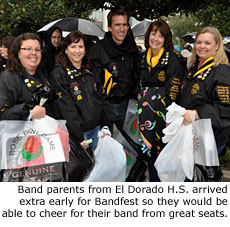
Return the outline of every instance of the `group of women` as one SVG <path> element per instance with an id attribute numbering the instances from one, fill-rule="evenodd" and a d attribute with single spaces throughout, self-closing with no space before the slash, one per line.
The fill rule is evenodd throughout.
<path id="1" fill-rule="evenodd" d="M 159 20 L 151 23 L 145 35 L 145 43 L 146 51 L 140 56 L 140 89 L 138 100 L 139 126 L 145 152 L 149 159 L 150 181 L 158 181 L 157 173 L 153 165 L 157 156 L 165 145 L 161 142 L 162 129 L 166 127 L 165 117 L 167 108 L 173 101 L 187 109 L 184 118 L 184 124 L 188 125 L 194 120 L 201 118 L 211 118 L 214 133 L 219 153 L 227 143 L 230 123 L 230 104 L 229 100 L 230 76 L 230 70 L 223 46 L 221 35 L 216 27 L 207 27 L 200 29 L 197 33 L 193 50 L 192 66 L 187 73 L 181 60 L 174 52 L 171 31 L 166 21 Z M 41 39 L 35 34 L 31 33 L 22 34 L 15 38 L 8 55 L 7 68 L 0 74 L 0 120 L 26 120 L 30 114 L 32 120 L 43 118 L 46 114 L 58 119 L 66 119 L 69 132 L 76 142 L 80 143 L 85 150 L 88 146 L 86 142 L 89 138 L 93 139 L 92 147 L 95 148 L 97 144 L 97 134 L 103 121 L 102 98 L 97 91 L 94 76 L 91 71 L 89 58 L 86 54 L 84 35 L 77 31 L 71 33 L 63 40 L 61 50 L 58 56 L 56 65 L 48 82 L 44 74 L 41 63 L 42 53 Z M 40 99 L 45 93 L 48 99 L 43 107 L 39 105 Z"/>

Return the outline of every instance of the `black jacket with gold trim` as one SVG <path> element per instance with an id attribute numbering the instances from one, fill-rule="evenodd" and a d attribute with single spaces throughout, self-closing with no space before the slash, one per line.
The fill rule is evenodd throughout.
<path id="1" fill-rule="evenodd" d="M 122 99 L 131 97 L 132 98 L 137 98 L 139 82 L 138 67 L 138 52 L 134 41 L 129 33 L 121 45 L 117 45 L 113 40 L 111 32 L 107 32 L 103 40 L 101 40 L 92 47 L 90 51 L 90 55 L 92 68 L 93 72 L 96 77 L 97 86 L 101 93 L 105 95 L 108 99 L 121 101 Z"/>
<path id="2" fill-rule="evenodd" d="M 86 69 L 78 70 L 71 64 L 65 69 L 60 63 L 57 63 L 54 69 L 51 73 L 50 81 L 52 85 L 60 95 L 60 96 L 56 103 L 58 107 L 60 116 L 58 117 L 61 119 L 67 120 L 67 127 L 71 135 L 75 137 L 79 142 L 83 142 L 83 132 L 91 130 L 95 127 L 99 125 L 102 117 L 101 110 L 101 100 L 99 96 L 96 91 L 96 86 L 93 75 L 91 72 Z"/>
<path id="3" fill-rule="evenodd" d="M 230 123 L 230 94 L 229 96 L 230 88 L 230 67 L 225 64 L 221 64 L 217 66 L 214 66 L 210 69 L 208 69 L 199 75 L 193 76 L 197 71 L 197 64 L 190 69 L 189 73 L 184 82 L 182 92 L 182 97 L 180 105 L 187 109 L 196 110 L 200 119 L 209 118 L 211 119 L 214 134 L 216 141 L 218 147 L 225 144 L 227 140 Z"/>
<path id="4" fill-rule="evenodd" d="M 39 105 L 40 99 L 43 95 L 47 95 L 48 99 L 44 106 L 46 109 L 46 114 L 52 116 L 53 108 L 52 103 L 56 96 L 55 92 L 51 88 L 46 79 L 43 73 L 38 69 L 35 75 L 30 75 L 25 70 L 23 77 L 20 77 L 17 73 L 13 73 L 7 70 L 6 70 L 0 74 L 0 120 L 25 120 L 29 117 L 29 112 L 35 105 Z M 47 91 L 44 87 L 48 88 L 48 93 Z"/>
<path id="5" fill-rule="evenodd" d="M 179 58 L 177 56 L 173 51 L 164 51 L 162 55 L 159 60 L 158 64 L 153 68 L 152 67 L 150 72 L 149 70 L 149 66 L 146 59 L 147 55 L 147 51 L 143 53 L 141 64 L 140 72 L 141 78 L 141 86 L 144 87 L 165 87 L 166 89 L 166 102 L 167 106 L 171 104 L 173 102 L 178 102 L 180 98 L 180 94 L 182 82 L 184 77 L 184 67 L 181 63 Z"/>

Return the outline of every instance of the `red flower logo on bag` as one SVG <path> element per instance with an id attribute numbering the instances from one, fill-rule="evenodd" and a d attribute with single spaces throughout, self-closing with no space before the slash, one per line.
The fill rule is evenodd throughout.
<path id="1" fill-rule="evenodd" d="M 136 134 L 137 130 L 138 123 L 138 119 L 137 118 L 131 123 L 130 130 L 131 134 L 134 135 Z"/>
<path id="2" fill-rule="evenodd" d="M 28 161 L 33 161 L 35 160 L 41 155 L 43 148 L 41 144 L 41 140 L 40 139 L 33 136 L 29 136 L 26 140 L 24 146 L 23 144 L 22 153 L 23 158 L 27 160 Z"/>

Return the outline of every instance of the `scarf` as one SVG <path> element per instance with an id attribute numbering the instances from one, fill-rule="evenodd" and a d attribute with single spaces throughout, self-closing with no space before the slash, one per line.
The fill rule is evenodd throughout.
<path id="1" fill-rule="evenodd" d="M 198 75 L 202 75 L 207 69 L 209 72 L 214 65 L 214 59 L 213 57 L 209 57 L 201 66 L 198 66 L 198 71 L 192 76 L 194 77 Z"/>
<path id="2" fill-rule="evenodd" d="M 151 58 L 152 54 L 151 48 L 148 49 L 147 54 L 147 64 L 150 66 L 148 67 L 149 69 L 150 72 L 152 67 L 153 68 L 158 64 L 159 60 L 161 57 L 164 51 L 164 47 L 162 47 L 159 52 L 157 56 L 152 57 Z"/>

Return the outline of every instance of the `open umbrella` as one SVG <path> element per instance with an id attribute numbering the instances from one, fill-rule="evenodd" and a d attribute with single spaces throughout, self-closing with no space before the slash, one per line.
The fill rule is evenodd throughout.
<path id="1" fill-rule="evenodd" d="M 196 32 L 191 32 L 193 33 L 187 33 L 187 34 L 182 36 L 182 39 L 187 43 L 194 43 L 196 35 Z"/>
<path id="2" fill-rule="evenodd" d="M 65 37 L 69 32 L 73 31 L 77 31 L 77 30 L 81 32 L 85 35 L 87 39 L 97 40 L 100 37 L 104 37 L 104 31 L 98 26 L 92 22 L 88 20 L 78 18 L 68 17 L 69 18 L 65 18 L 59 19 L 49 23 L 37 31 L 38 32 L 44 32 L 48 31 L 51 27 L 59 27 L 63 32 L 63 36 Z"/>
<path id="3" fill-rule="evenodd" d="M 132 27 L 132 30 L 134 37 L 140 36 L 144 36 L 149 26 L 152 22 L 151 21 L 147 21 L 145 20 L 137 24 Z"/>
<path id="4" fill-rule="evenodd" d="M 226 44 L 230 42 L 230 37 L 225 37 L 223 40 L 223 44 Z"/>

